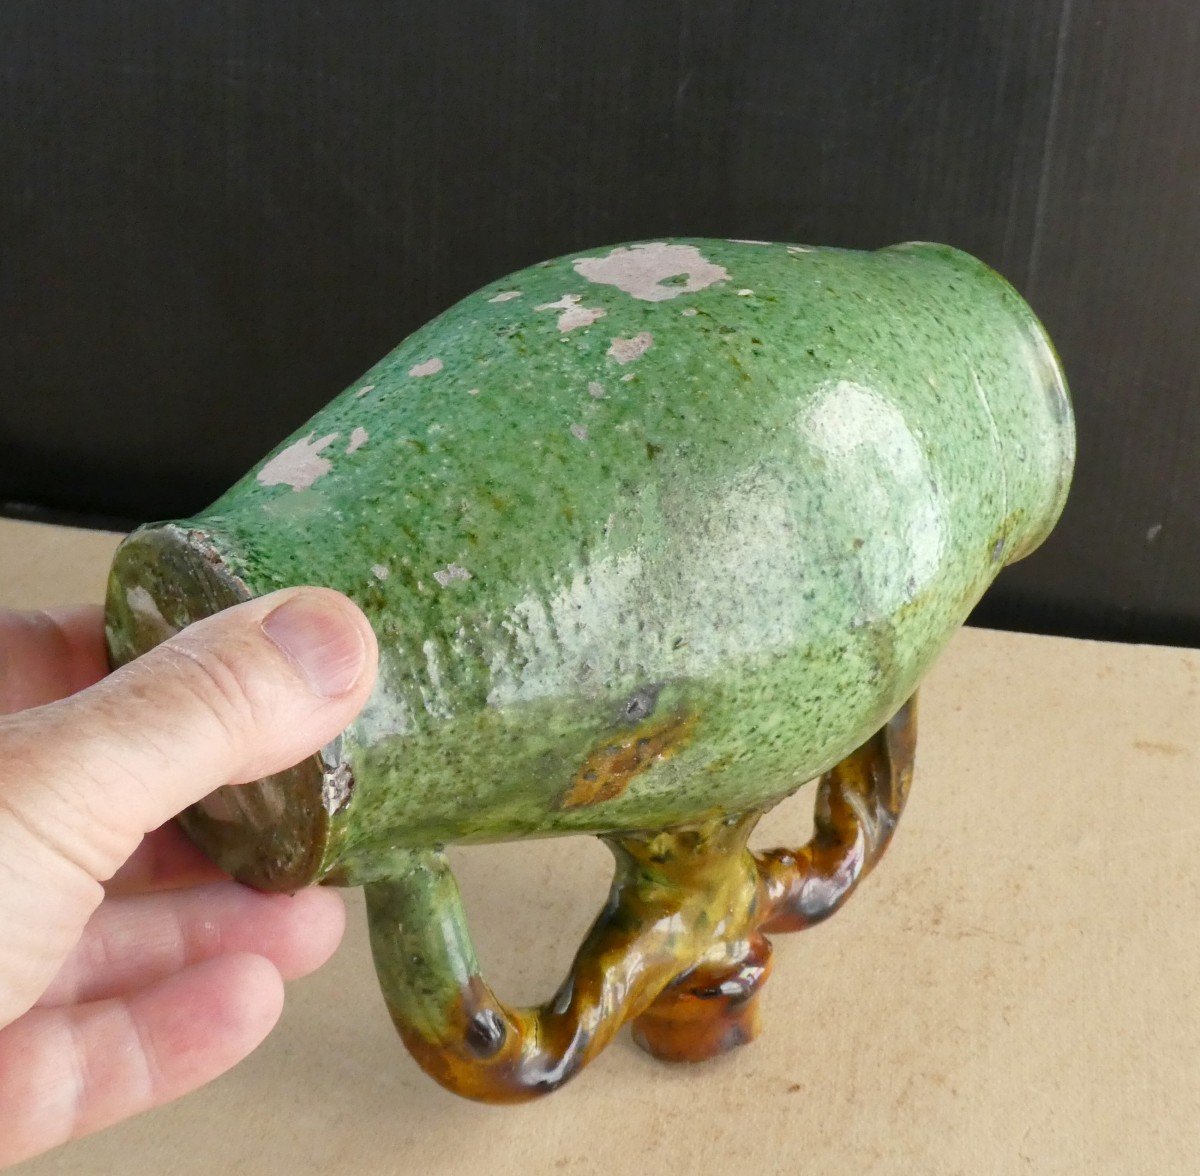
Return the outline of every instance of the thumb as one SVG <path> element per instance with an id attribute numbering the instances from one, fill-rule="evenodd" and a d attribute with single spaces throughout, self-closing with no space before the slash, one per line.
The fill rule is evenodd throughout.
<path id="1" fill-rule="evenodd" d="M 245 782 L 292 766 L 336 736 L 362 707 L 374 682 L 376 643 L 366 618 L 347 598 L 329 589 L 288 589 L 232 607 L 194 624 L 85 691 L 71 698 L 0 720 L 0 853 L 3 857 L 5 816 L 95 880 L 106 879 L 120 866 L 144 834 L 221 785 Z"/>

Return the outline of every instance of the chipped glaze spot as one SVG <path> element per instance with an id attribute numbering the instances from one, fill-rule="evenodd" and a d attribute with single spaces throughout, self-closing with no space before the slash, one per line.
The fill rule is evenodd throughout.
<path id="1" fill-rule="evenodd" d="M 565 294 L 557 301 L 536 306 L 535 311 L 558 310 L 562 311 L 557 320 L 557 327 L 560 332 L 565 333 L 578 328 L 590 325 L 605 315 L 606 311 L 600 308 L 590 308 L 579 305 L 583 296 L 575 294 Z"/>
<path id="2" fill-rule="evenodd" d="M 466 581 L 472 578 L 471 573 L 465 568 L 455 563 L 450 563 L 443 569 L 436 570 L 433 574 L 434 578 L 443 588 L 456 581 Z"/>
<path id="3" fill-rule="evenodd" d="M 593 308 L 579 307 L 563 313 L 558 319 L 557 326 L 559 331 L 565 333 L 580 327 L 585 327 L 590 325 L 606 314 L 602 308 Z"/>
<path id="4" fill-rule="evenodd" d="M 443 361 L 439 358 L 435 357 L 415 365 L 410 368 L 408 374 L 413 377 L 424 377 L 434 375 L 442 371 L 444 367 Z"/>
<path id="5" fill-rule="evenodd" d="M 351 433 L 349 443 L 345 451 L 347 455 L 353 454 L 366 443 L 369 438 L 368 430 L 360 426 L 355 428 Z"/>
<path id="6" fill-rule="evenodd" d="M 516 290 L 508 290 L 500 293 L 489 299 L 489 303 L 503 303 L 521 297 L 521 292 Z"/>
<path id="7" fill-rule="evenodd" d="M 787 245 L 787 252 L 794 255 L 800 255 L 815 252 L 815 247 L 799 245 Z"/>
<path id="8" fill-rule="evenodd" d="M 574 262 L 574 270 L 581 276 L 597 284 L 612 285 L 638 299 L 651 302 L 667 301 L 685 293 L 693 293 L 730 278 L 725 268 L 707 260 L 696 246 L 658 242 L 616 248 L 604 257 L 577 258 Z M 682 282 L 671 280 L 686 277 Z"/>
<path id="9" fill-rule="evenodd" d="M 626 374 L 621 377 L 621 382 L 627 383 L 632 381 L 635 377 L 635 373 L 631 372 Z"/>
<path id="10" fill-rule="evenodd" d="M 314 431 L 296 441 L 265 463 L 257 474 L 257 480 L 262 486 L 288 485 L 295 491 L 306 490 L 332 469 L 332 462 L 320 454 L 339 436 L 336 432 L 328 434 L 316 441 Z"/>
<path id="11" fill-rule="evenodd" d="M 570 431 L 574 437 L 581 441 L 588 441 L 588 430 L 582 425 L 574 422 L 570 427 Z"/>
<path id="12" fill-rule="evenodd" d="M 747 245 L 766 246 L 773 244 L 773 242 L 761 240 L 747 239 L 728 239 L 730 243 Z"/>
<path id="13" fill-rule="evenodd" d="M 371 572 L 374 577 L 381 581 L 387 580 L 390 575 L 390 569 L 384 565 L 380 564 L 374 564 L 371 568 Z"/>
<path id="14" fill-rule="evenodd" d="M 751 289 L 747 288 L 744 288 L 737 291 L 738 296 L 748 296 L 753 294 L 755 292 Z"/>
<path id="15" fill-rule="evenodd" d="M 357 391 L 354 397 L 360 399 L 364 397 L 374 390 L 375 386 L 376 385 L 373 384 L 367 385 Z"/>
<path id="16" fill-rule="evenodd" d="M 692 306 L 684 309 L 681 313 L 683 317 L 694 317 L 698 315 L 698 310 Z"/>
<path id="17" fill-rule="evenodd" d="M 473 388 L 468 390 L 468 395 L 477 396 L 481 393 L 479 388 Z"/>
<path id="18" fill-rule="evenodd" d="M 322 781 L 321 790 L 321 802 L 326 812 L 331 816 L 337 815 L 349 803 L 353 790 L 353 776 L 348 764 L 342 763 L 333 770 L 326 773 Z"/>
<path id="19" fill-rule="evenodd" d="M 569 310 L 580 303 L 582 296 L 577 294 L 564 294 L 556 301 L 541 304 L 535 307 L 535 311 L 558 310 Z"/>
<path id="20" fill-rule="evenodd" d="M 634 361 L 643 355 L 649 349 L 653 342 L 653 335 L 649 332 L 643 332 L 629 339 L 618 337 L 613 340 L 606 354 L 621 364 L 626 364 Z"/>
<path id="21" fill-rule="evenodd" d="M 601 383 L 597 381 L 590 381 L 587 386 L 588 395 L 596 399 L 602 399 L 605 395 L 604 389 Z"/>

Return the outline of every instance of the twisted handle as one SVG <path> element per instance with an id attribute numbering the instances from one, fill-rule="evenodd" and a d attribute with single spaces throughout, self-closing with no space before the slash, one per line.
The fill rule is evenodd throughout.
<path id="1" fill-rule="evenodd" d="M 829 917 L 841 907 L 862 879 L 874 868 L 888 846 L 907 799 L 911 784 L 916 742 L 917 701 L 915 694 L 871 739 L 821 777 L 816 797 L 813 836 L 801 850 L 778 849 L 754 855 L 768 896 L 769 910 L 760 928 L 766 933 L 802 930 Z"/>
<path id="2" fill-rule="evenodd" d="M 702 828 L 610 840 L 618 864 L 610 895 L 579 951 L 566 979 L 550 1002 L 533 1008 L 512 1008 L 500 1000 L 482 978 L 456 882 L 442 852 L 412 851 L 390 879 L 370 883 L 366 889 L 373 954 L 392 1019 L 410 1052 L 430 1076 L 456 1093 L 488 1102 L 518 1102 L 558 1088 L 604 1048 L 625 1022 L 641 1015 L 673 980 L 689 972 L 712 947 L 709 929 L 723 916 L 733 927 L 750 925 L 760 887 L 744 841 L 758 814 Z M 740 945 L 734 938 L 718 951 L 735 956 Z"/>
<path id="3" fill-rule="evenodd" d="M 890 839 L 910 788 L 915 740 L 915 700 L 910 700 L 873 738 L 820 778 L 813 837 L 803 849 L 752 853 L 745 845 L 759 811 L 667 831 L 606 839 L 618 862 L 611 892 L 554 998 L 539 1007 L 513 1008 L 500 1000 L 481 976 L 456 881 L 442 851 L 418 850 L 399 853 L 389 877 L 366 886 L 373 954 L 392 1020 L 415 1059 L 431 1077 L 458 1094 L 488 1102 L 518 1102 L 550 1092 L 567 1081 L 603 1049 L 626 1021 L 634 1020 L 635 1040 L 654 1055 L 671 1060 L 700 1060 L 749 1040 L 757 1033 L 757 995 L 770 970 L 770 945 L 763 933 L 804 928 L 832 915 L 879 859 Z"/>

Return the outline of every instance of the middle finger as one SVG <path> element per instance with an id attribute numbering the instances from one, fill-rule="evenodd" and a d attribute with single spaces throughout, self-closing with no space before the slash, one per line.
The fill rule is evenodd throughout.
<path id="1" fill-rule="evenodd" d="M 345 915 L 341 897 L 329 890 L 308 889 L 294 896 L 260 893 L 232 881 L 154 894 L 106 898 L 89 921 L 81 939 L 37 1004 L 45 1007 L 105 999 L 145 987 L 192 964 L 218 955 L 249 952 L 271 960 L 286 980 L 296 978 L 318 968 L 335 951 L 344 927 Z"/>

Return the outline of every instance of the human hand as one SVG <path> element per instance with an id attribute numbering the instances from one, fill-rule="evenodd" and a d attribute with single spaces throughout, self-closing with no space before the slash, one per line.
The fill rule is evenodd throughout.
<path id="1" fill-rule="evenodd" d="M 224 1072 L 258 1046 L 282 1012 L 283 981 L 314 970 L 334 952 L 344 925 L 343 907 L 336 893 L 313 889 L 292 897 L 254 893 L 215 870 L 169 821 L 175 814 L 222 784 L 245 782 L 292 766 L 338 734 L 362 707 L 374 681 L 377 654 L 367 619 L 345 598 L 329 590 L 296 588 L 251 601 L 203 620 L 108 677 L 100 609 L 78 608 L 33 614 L 0 613 L 0 1168 L 180 1096 Z"/>

